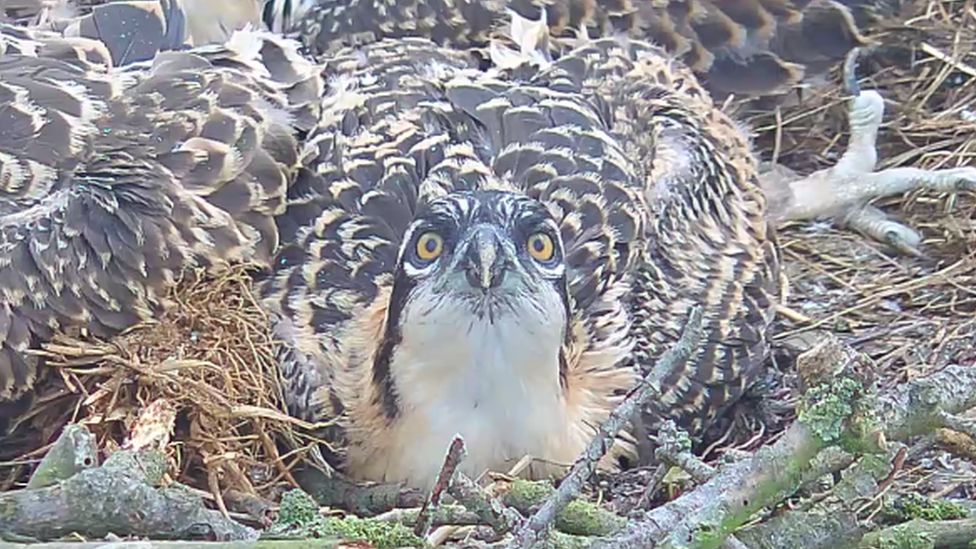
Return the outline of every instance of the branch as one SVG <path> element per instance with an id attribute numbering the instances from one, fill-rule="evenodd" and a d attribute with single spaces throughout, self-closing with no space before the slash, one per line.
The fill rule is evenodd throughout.
<path id="1" fill-rule="evenodd" d="M 465 506 L 446 504 L 434 509 L 430 514 L 431 527 L 450 525 L 455 526 L 474 526 L 487 524 L 478 514 L 468 510 Z M 395 509 L 373 517 L 372 520 L 386 522 L 394 522 L 409 526 L 416 525 L 420 514 L 420 508 L 410 508 L 408 509 Z"/>
<path id="2" fill-rule="evenodd" d="M 859 546 L 865 549 L 883 547 L 914 547 L 931 548 L 970 547 L 976 536 L 976 517 L 958 520 L 932 521 L 917 519 L 875 532 L 868 533 L 863 537 Z"/>
<path id="3" fill-rule="evenodd" d="M 976 368 L 951 366 L 928 376 L 894 388 L 875 398 L 863 398 L 862 391 L 852 390 L 851 382 L 857 375 L 849 371 L 857 361 L 848 354 L 833 352 L 832 356 L 847 356 L 842 375 L 834 369 L 819 378 L 819 385 L 809 384 L 808 396 L 815 393 L 819 400 L 807 406 L 808 414 L 801 416 L 775 444 L 761 449 L 751 458 L 732 464 L 695 490 L 647 513 L 626 531 L 597 543 L 593 547 L 718 547 L 726 537 L 742 525 L 757 511 L 792 496 L 811 469 L 811 463 L 821 450 L 832 445 L 839 445 L 858 454 L 877 450 L 886 438 L 900 440 L 931 431 L 939 426 L 941 412 L 954 413 L 976 406 Z M 833 351 L 828 347 L 821 352 Z"/>
<path id="4" fill-rule="evenodd" d="M 421 507 L 427 499 L 422 491 L 406 488 L 399 484 L 367 483 L 357 483 L 337 474 L 330 476 L 311 466 L 304 466 L 295 471 L 295 476 L 299 484 L 320 506 L 343 509 L 358 516 L 371 516 L 401 508 Z"/>
<path id="5" fill-rule="evenodd" d="M 654 397 L 658 397 L 662 394 L 660 383 L 669 373 L 686 362 L 699 345 L 702 337 L 701 328 L 702 312 L 699 306 L 692 310 L 679 340 L 672 349 L 663 355 L 648 375 L 633 389 L 602 425 L 581 456 L 577 458 L 571 470 L 554 493 L 523 525 L 516 534 L 510 547 L 530 548 L 540 541 L 557 515 L 581 490 L 586 481 L 592 476 L 600 460 L 610 449 L 618 432 Z"/>
<path id="6" fill-rule="evenodd" d="M 414 530 L 415 535 L 419 537 L 425 537 L 428 533 L 431 526 L 433 512 L 440 504 L 443 494 L 448 488 L 459 466 L 464 458 L 466 451 L 463 439 L 460 435 L 455 435 L 445 456 L 443 464 L 436 481 L 418 515 Z"/>
<path id="7" fill-rule="evenodd" d="M 58 538 L 74 533 L 93 538 L 103 537 L 112 533 L 160 539 L 190 539 L 203 537 L 219 540 L 251 540 L 258 536 L 254 530 L 225 518 L 218 512 L 206 509 L 199 497 L 179 485 L 163 488 L 157 488 L 166 470 L 166 457 L 159 451 L 136 452 L 123 450 L 115 453 L 100 467 L 85 470 L 53 486 L 9 492 L 0 494 L 0 531 L 41 540 Z"/>
<path id="8" fill-rule="evenodd" d="M 958 413 L 976 407 L 976 368 L 969 366 L 950 365 L 935 373 L 895 387 L 879 402 L 877 407 L 879 416 L 885 418 L 884 433 L 889 440 L 904 440 L 912 436 L 933 431 L 942 426 L 944 414 Z"/>

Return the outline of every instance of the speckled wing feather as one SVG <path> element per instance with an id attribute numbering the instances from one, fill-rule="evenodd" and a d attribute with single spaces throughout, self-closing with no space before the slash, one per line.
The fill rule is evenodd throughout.
<path id="1" fill-rule="evenodd" d="M 583 87 L 606 103 L 612 125 L 633 158 L 641 159 L 646 183 L 645 194 L 649 210 L 649 243 L 646 260 L 635 272 L 631 302 L 636 361 L 645 368 L 678 340 L 690 306 L 703 305 L 705 342 L 684 368 L 674 371 L 665 381 L 663 398 L 651 404 L 641 429 L 652 434 L 661 418 L 671 418 L 696 435 L 757 379 L 768 353 L 768 330 L 773 318 L 775 304 L 786 298 L 786 279 L 780 271 L 778 248 L 766 218 L 766 201 L 757 181 L 757 165 L 745 136 L 735 123 L 715 106 L 690 69 L 674 61 L 662 51 L 634 41 L 623 47 L 612 40 L 601 40 L 577 50 L 557 65 L 583 58 L 588 60 Z"/>
<path id="2" fill-rule="evenodd" d="M 895 9 L 896 0 L 483 0 L 314 0 L 309 8 L 295 1 L 292 30 L 315 52 L 326 53 L 344 46 L 369 43 L 382 38 L 413 36 L 428 38 L 442 45 L 455 47 L 486 46 L 491 37 L 508 36 L 511 11 L 533 22 L 545 16 L 555 55 L 572 48 L 584 34 L 591 38 L 622 35 L 655 43 L 690 66 L 716 100 L 734 92 L 737 96 L 756 97 L 783 94 L 798 82 L 840 65 L 850 49 L 866 44 L 862 26 Z M 273 12 L 265 16 L 275 20 Z"/>
<path id="3" fill-rule="evenodd" d="M 628 350 L 626 311 L 619 297 L 626 292 L 626 279 L 644 246 L 645 208 L 641 205 L 639 172 L 608 132 L 601 112 L 579 94 L 568 93 L 576 84 L 561 78 L 542 85 L 496 78 L 470 68 L 474 62 L 459 52 L 437 48 L 426 40 L 408 39 L 379 43 L 332 57 L 325 66 L 331 82 L 320 125 L 308 141 L 305 166 L 289 194 L 289 208 L 279 220 L 284 246 L 263 291 L 265 305 L 277 318 L 277 330 L 287 349 L 282 362 L 289 413 L 320 422 L 341 417 L 349 403 L 368 391 L 373 374 L 368 348 L 379 343 L 362 319 L 383 323 L 401 238 L 419 206 L 426 200 L 454 190 L 500 188 L 524 193 L 545 203 L 561 226 L 570 270 L 569 279 L 578 347 L 570 365 L 571 388 L 583 399 L 600 394 L 586 428 L 593 429 L 608 406 L 627 386 L 614 385 L 611 371 L 587 371 L 586 354 Z M 355 418 L 351 439 L 369 436 L 369 425 L 381 418 Z M 346 426 L 340 421 L 331 439 L 341 442 Z M 611 364 L 609 369 L 628 370 L 629 364 Z"/>
<path id="4" fill-rule="evenodd" d="M 776 304 L 786 298 L 786 280 L 780 270 L 778 246 L 766 219 L 766 200 L 758 184 L 756 160 L 746 137 L 734 121 L 718 109 L 693 72 L 661 49 L 639 41 L 600 39 L 572 51 L 530 79 L 542 85 L 551 85 L 552 75 L 561 75 L 561 81 L 579 83 L 578 92 L 604 111 L 602 117 L 628 157 L 639 161 L 634 173 L 641 180 L 648 219 L 646 254 L 632 271 L 627 305 L 631 320 L 630 336 L 634 343 L 633 361 L 644 374 L 678 339 L 692 306 L 702 305 L 705 342 L 685 366 L 672 372 L 663 382 L 663 397 L 649 405 L 637 430 L 646 458 L 652 458 L 649 435 L 653 435 L 662 419 L 672 419 L 697 437 L 722 411 L 737 400 L 760 375 L 769 350 L 769 330 Z"/>
<path id="5" fill-rule="evenodd" d="M 183 268 L 198 265 L 218 268 L 230 261 L 248 260 L 267 264 L 279 240 L 272 216 L 283 211 L 286 188 L 298 163 L 297 133 L 314 121 L 321 84 L 317 70 L 296 55 L 295 45 L 266 34 L 240 33 L 226 46 L 212 46 L 182 53 L 164 52 L 150 62 L 109 69 L 109 52 L 100 42 L 0 25 L 0 193 L 0 399 L 12 398 L 30 389 L 36 374 L 36 363 L 24 352 L 61 330 L 79 327 L 105 337 L 151 316 L 162 295 Z"/>

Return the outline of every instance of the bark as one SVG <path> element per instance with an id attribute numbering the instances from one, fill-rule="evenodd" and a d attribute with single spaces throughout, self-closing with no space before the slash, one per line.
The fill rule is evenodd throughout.
<path id="1" fill-rule="evenodd" d="M 46 487 L 68 478 L 83 470 L 91 468 L 97 465 L 97 444 L 94 436 L 83 426 L 74 424 L 66 426 L 56 442 L 47 453 L 30 478 L 26 488 L 30 489 Z"/>
<path id="2" fill-rule="evenodd" d="M 747 521 L 754 513 L 767 506 L 777 504 L 793 494 L 810 473 L 813 460 L 823 448 L 841 444 L 861 455 L 885 440 L 902 440 L 932 431 L 940 426 L 942 413 L 957 413 L 976 406 L 976 367 L 949 366 L 938 372 L 896 387 L 878 396 L 862 395 L 838 408 L 844 415 L 839 434 L 832 431 L 834 420 L 817 415 L 813 430 L 801 416 L 776 443 L 760 450 L 752 457 L 723 468 L 716 476 L 698 488 L 668 503 L 646 513 L 621 533 L 598 541 L 593 547 L 719 547 L 728 536 Z M 836 379 L 836 368 L 826 377 Z"/>
<path id="3" fill-rule="evenodd" d="M 166 471 L 165 455 L 155 451 L 139 453 L 123 450 L 114 454 L 100 467 L 88 469 L 48 487 L 0 493 L 0 531 L 40 540 L 51 540 L 75 533 L 91 538 L 100 538 L 112 534 L 167 539 L 252 540 L 258 534 L 252 529 L 229 520 L 219 513 L 206 509 L 200 498 L 181 486 L 156 488 Z"/>

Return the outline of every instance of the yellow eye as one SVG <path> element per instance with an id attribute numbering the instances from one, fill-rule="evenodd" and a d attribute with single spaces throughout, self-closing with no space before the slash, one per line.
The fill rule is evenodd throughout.
<path id="1" fill-rule="evenodd" d="M 535 233 L 528 238 L 527 243 L 528 253 L 535 259 L 543 262 L 551 260 L 554 254 L 555 248 L 553 240 L 549 235 L 542 233 Z"/>
<path id="2" fill-rule="evenodd" d="M 440 235 L 434 232 L 426 232 L 420 236 L 416 244 L 416 253 L 421 260 L 430 261 L 437 258 L 443 252 L 443 240 Z"/>

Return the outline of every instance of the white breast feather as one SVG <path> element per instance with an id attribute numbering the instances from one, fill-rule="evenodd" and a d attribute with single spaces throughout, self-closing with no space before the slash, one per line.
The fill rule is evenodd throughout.
<path id="1" fill-rule="evenodd" d="M 486 317 L 479 319 L 460 303 L 446 302 L 431 311 L 424 310 L 435 300 L 418 299 L 407 307 L 402 342 L 391 367 L 396 383 L 401 410 L 397 437 L 404 440 L 394 446 L 405 450 L 397 456 L 389 456 L 384 476 L 389 480 L 404 480 L 427 485 L 436 477 L 451 439 L 457 433 L 464 437 L 468 453 L 461 470 L 476 476 L 487 470 L 505 471 L 526 454 L 553 459 L 553 449 L 577 445 L 566 439 L 574 438 L 567 414 L 559 377 L 559 349 L 564 337 L 565 315 L 542 313 L 563 310 L 556 294 L 546 296 L 534 296 L 544 302 L 540 309 L 528 306 L 517 311 L 507 311 L 493 323 Z"/>

